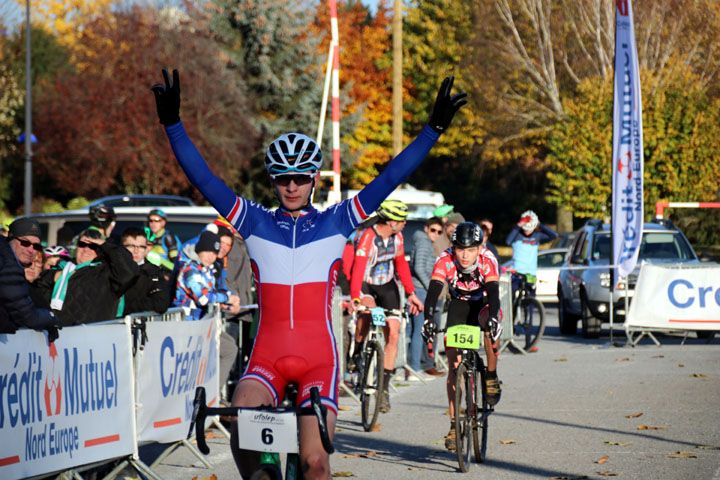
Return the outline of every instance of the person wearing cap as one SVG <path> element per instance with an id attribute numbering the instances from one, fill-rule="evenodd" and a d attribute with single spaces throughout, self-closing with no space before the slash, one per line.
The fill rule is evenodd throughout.
<path id="1" fill-rule="evenodd" d="M 199 237 L 194 249 L 198 260 L 191 259 L 183 266 L 178 275 L 174 305 L 183 307 L 189 320 L 198 320 L 203 316 L 211 303 L 215 303 L 231 307 L 239 304 L 239 297 L 226 290 L 218 289 L 214 271 L 214 266 L 220 250 L 220 236 L 206 229 Z"/>
<path id="2" fill-rule="evenodd" d="M 43 248 L 40 240 L 41 232 L 38 222 L 31 218 L 19 218 L 11 223 L 8 230 L 9 232 L 8 239 L 18 261 L 23 268 L 27 268 L 31 266 L 34 258 L 38 252 L 42 252 Z"/>
<path id="3" fill-rule="evenodd" d="M 170 283 L 166 280 L 164 269 L 145 260 L 150 246 L 144 230 L 136 227 L 128 227 L 122 232 L 121 243 L 131 254 L 140 269 L 138 278 L 126 293 L 124 314 L 150 311 L 151 312 L 164 313 L 172 303 Z"/>
<path id="4" fill-rule="evenodd" d="M 178 254 L 178 249 L 181 243 L 178 237 L 166 229 L 167 221 L 167 216 L 163 210 L 159 209 L 152 209 L 148 215 L 148 227 L 151 233 L 149 237 L 152 244 L 149 257 L 152 260 L 153 255 L 158 255 L 162 260 L 174 262 Z M 157 262 L 164 266 L 169 266 L 164 262 Z"/>
<path id="5" fill-rule="evenodd" d="M 537 214 L 530 209 L 522 213 L 519 221 L 506 238 L 506 244 L 513 248 L 513 268 L 517 273 L 513 275 L 512 284 L 513 294 L 519 287 L 521 281 L 516 275 L 524 275 L 527 279 L 528 285 L 532 285 L 531 295 L 534 295 L 537 270 L 537 259 L 540 244 L 554 240 L 558 235 L 555 231 L 540 223 Z"/>
<path id="6" fill-rule="evenodd" d="M 48 330 L 50 342 L 57 338 L 57 329 L 60 325 L 60 318 L 48 309 L 37 308 L 31 299 L 27 281 L 25 278 L 24 271 L 6 237 L 0 235 L 0 334 L 13 334 L 20 328 L 30 328 L 38 330 Z"/>
<path id="7" fill-rule="evenodd" d="M 89 208 L 89 216 L 91 224 L 90 228 L 97 230 L 106 238 L 110 237 L 116 223 L 115 221 L 116 217 L 113 207 L 100 204 L 101 205 L 96 205 Z"/>
<path id="8" fill-rule="evenodd" d="M 453 212 L 444 223 L 443 232 L 433 243 L 433 247 L 436 257 L 446 250 L 451 247 L 451 241 L 452 233 L 458 224 L 465 222 L 464 216 L 458 212 Z"/>
<path id="9" fill-rule="evenodd" d="M 441 220 L 444 225 L 447 221 L 450 215 L 452 215 L 454 211 L 454 206 L 445 204 L 436 208 L 433 212 L 433 217 L 437 217 L 441 219 Z"/>

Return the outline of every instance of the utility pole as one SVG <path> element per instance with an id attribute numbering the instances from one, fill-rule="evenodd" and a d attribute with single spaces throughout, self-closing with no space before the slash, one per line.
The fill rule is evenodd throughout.
<path id="1" fill-rule="evenodd" d="M 393 157 L 397 156 L 402 150 L 403 126 L 402 114 L 403 112 L 402 87 L 402 0 L 394 0 L 394 12 L 392 28 L 393 48 L 393 76 L 392 80 L 393 104 Z"/>
<path id="2" fill-rule="evenodd" d="M 25 169 L 24 214 L 27 216 L 31 214 L 32 188 L 32 108 L 31 85 L 31 35 L 30 12 L 30 0 L 26 0 L 26 94 L 25 117 Z"/>

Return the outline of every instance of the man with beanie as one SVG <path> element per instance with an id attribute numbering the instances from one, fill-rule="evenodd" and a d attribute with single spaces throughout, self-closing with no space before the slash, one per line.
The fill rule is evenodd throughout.
<path id="1" fill-rule="evenodd" d="M 173 305 L 183 307 L 189 319 L 194 320 L 200 319 L 206 312 L 210 303 L 217 303 L 232 306 L 239 305 L 239 297 L 226 290 L 218 289 L 213 266 L 217 260 L 220 247 L 220 236 L 206 229 L 200 236 L 195 246 L 195 252 L 197 260 L 191 259 L 183 266 L 178 275 L 175 301 Z"/>
<path id="2" fill-rule="evenodd" d="M 42 245 L 40 241 L 41 231 L 37 221 L 30 218 L 20 218 L 10 223 L 9 230 L 8 240 L 17 260 L 23 268 L 31 267 L 33 259 L 37 253 L 42 251 Z"/>

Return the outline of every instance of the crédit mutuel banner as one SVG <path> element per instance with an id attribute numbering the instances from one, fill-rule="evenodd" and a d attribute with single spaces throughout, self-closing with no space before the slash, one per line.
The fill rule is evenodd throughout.
<path id="1" fill-rule="evenodd" d="M 207 393 L 207 401 L 210 405 L 218 402 L 219 384 L 218 364 L 219 360 L 218 335 L 219 313 L 197 321 L 162 321 L 146 323 L 147 343 L 136 354 L 137 422 L 137 439 L 139 444 L 151 442 L 173 442 L 187 438 L 191 418 L 196 387 L 204 386 Z"/>
<path id="2" fill-rule="evenodd" d="M 634 31 L 631 0 L 616 0 L 615 74 L 614 79 L 612 192 L 612 214 L 613 264 L 618 266 L 618 277 L 625 277 L 632 272 L 637 262 L 643 227 L 643 151 L 642 120 L 642 106 L 638 62 Z"/>
<path id="3" fill-rule="evenodd" d="M 720 330 L 720 265 L 702 265 L 677 267 L 648 264 L 644 264 L 641 269 L 625 328 L 654 328 L 674 330 Z"/>
<path id="4" fill-rule="evenodd" d="M 0 479 L 24 478 L 134 453 L 136 448 L 134 425 L 134 401 L 131 339 L 129 323 L 108 324 L 66 327 L 61 330 L 59 339 L 48 345 L 46 334 L 30 330 L 21 330 L 11 335 L 0 334 Z"/>

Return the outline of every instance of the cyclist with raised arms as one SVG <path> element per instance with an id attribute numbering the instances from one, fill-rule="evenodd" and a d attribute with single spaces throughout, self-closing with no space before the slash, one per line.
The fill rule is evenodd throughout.
<path id="1" fill-rule="evenodd" d="M 558 235 L 555 231 L 540 223 L 537 214 L 530 209 L 521 214 L 521 218 L 506 238 L 506 244 L 513 248 L 513 268 L 517 273 L 526 277 L 528 284 L 532 287 L 530 292 L 533 297 L 535 292 L 538 253 L 540 244 L 554 240 Z M 513 295 L 519 287 L 521 280 L 513 274 L 512 283 Z"/>
<path id="2" fill-rule="evenodd" d="M 363 232 L 357 244 L 350 285 L 350 291 L 355 309 L 360 305 L 371 308 L 378 306 L 387 309 L 400 309 L 399 289 L 395 279 L 396 272 L 405 289 L 412 313 L 416 314 L 423 309 L 423 304 L 415 294 L 410 269 L 404 253 L 402 230 L 408 214 L 408 208 L 401 200 L 388 199 L 382 202 L 377 212 L 378 222 Z M 390 412 L 389 391 L 389 382 L 393 374 L 396 360 L 401 322 L 397 315 L 389 315 L 384 330 L 386 341 L 384 356 L 384 373 L 379 408 L 382 413 Z M 358 316 L 353 357 L 351 364 L 354 369 L 358 367 L 363 342 L 368 333 L 371 319 L 369 313 L 364 313 Z"/>
<path id="3" fill-rule="evenodd" d="M 172 83 L 167 71 L 163 69 L 164 85 L 153 85 L 160 121 L 164 126 L 176 157 L 191 182 L 245 239 L 257 287 L 260 309 L 259 327 L 253 350 L 245 371 L 234 392 L 232 406 L 253 407 L 277 404 L 287 383 L 298 383 L 298 403 L 305 408 L 310 405 L 310 387 L 319 388 L 322 403 L 328 408 L 327 427 L 332 432 L 336 423 L 339 374 L 338 358 L 331 320 L 331 301 L 346 238 L 391 192 L 415 170 L 450 123 L 457 110 L 466 103 L 465 93 L 450 95 L 454 78 L 446 78 L 441 85 L 429 123 L 414 141 L 389 163 L 383 172 L 354 197 L 320 212 L 309 203 L 323 156 L 318 146 L 311 138 L 299 133 L 288 133 L 274 140 L 266 149 L 265 166 L 272 186 L 280 202 L 280 208 L 271 210 L 235 194 L 224 182 L 214 175 L 189 138 L 179 117 L 180 97 L 179 73 L 174 69 Z M 300 436 L 300 463 L 306 479 L 330 478 L 329 456 L 322 447 L 316 419 L 301 416 L 298 421 Z M 242 478 L 249 478 L 259 465 L 260 453 L 239 450 L 236 427 L 230 445 Z"/>
<path id="4" fill-rule="evenodd" d="M 448 284 L 451 298 L 448 308 L 447 327 L 463 324 L 480 326 L 484 334 L 484 348 L 487 356 L 488 372 L 486 379 L 487 402 L 491 405 L 496 405 L 500 399 L 501 391 L 497 373 L 497 358 L 495 354 L 496 343 L 502 331 L 499 295 L 499 276 L 496 258 L 489 250 L 482 246 L 483 236 L 481 227 L 471 222 L 463 222 L 456 227 L 451 236 L 451 247 L 443 252 L 436 260 L 426 298 L 424 314 L 423 337 L 426 342 L 436 334 L 436 327 L 433 318 L 438 300 L 445 284 Z M 445 438 L 445 446 L 450 450 L 455 449 L 454 404 L 456 372 L 462 357 L 459 349 L 447 347 L 446 352 L 449 368 L 447 383 L 447 391 L 451 424 L 450 431 Z"/>

